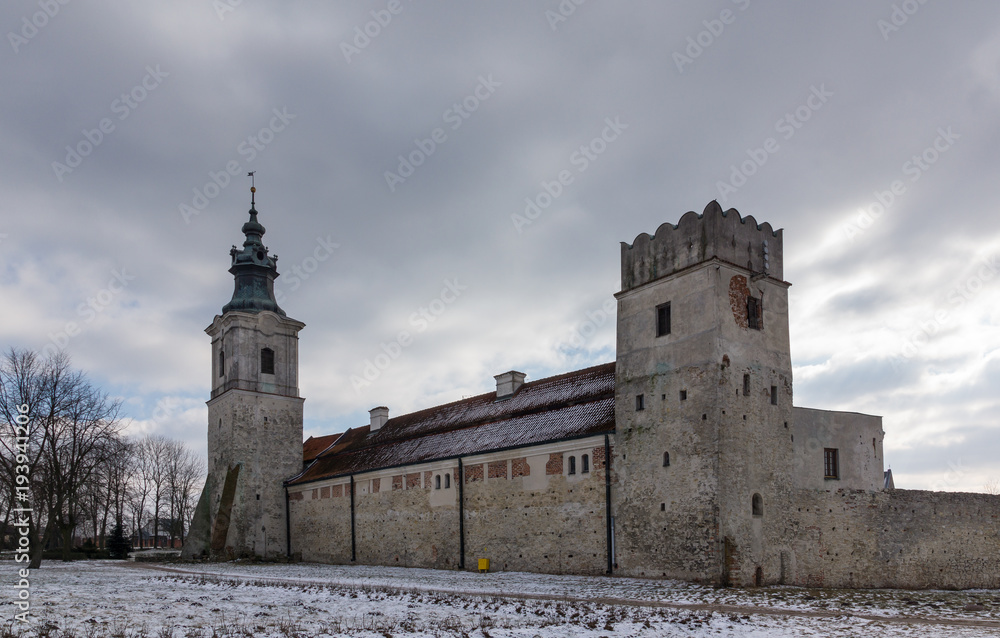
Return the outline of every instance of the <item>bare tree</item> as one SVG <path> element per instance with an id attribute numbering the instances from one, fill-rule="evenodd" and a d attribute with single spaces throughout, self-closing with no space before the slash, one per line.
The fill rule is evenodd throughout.
<path id="1" fill-rule="evenodd" d="M 30 568 L 38 568 L 44 547 L 58 534 L 62 542 L 64 560 L 68 560 L 75 528 L 83 510 L 84 487 L 93 479 L 105 443 L 116 436 L 122 425 L 119 416 L 120 403 L 91 385 L 83 373 L 72 369 L 67 355 L 59 353 L 43 361 L 32 351 L 10 349 L 0 364 L 0 410 L 6 422 L 0 437 L 0 473 L 11 502 L 30 502 L 32 511 L 28 527 L 32 546 Z M 19 512 L 18 523 L 25 517 Z"/>
<path id="2" fill-rule="evenodd" d="M 123 425 L 119 418 L 120 400 L 113 400 L 90 384 L 83 373 L 70 370 L 67 357 L 57 355 L 52 369 L 53 385 L 62 388 L 52 393 L 53 401 L 59 401 L 57 416 L 48 422 L 43 451 L 43 457 L 47 472 L 49 519 L 61 536 L 64 561 L 70 559 L 73 533 L 80 516 L 82 487 L 90 482 L 99 466 L 103 450 L 117 435 Z"/>
<path id="3" fill-rule="evenodd" d="M 995 495 L 1000 495 L 1000 479 L 996 478 L 992 478 L 985 483 L 983 489 L 986 494 Z"/>
<path id="4" fill-rule="evenodd" d="M 44 412 L 51 407 L 44 399 L 47 368 L 34 352 L 10 348 L 0 363 L 0 412 L 4 420 L 0 437 L 0 476 L 5 494 L 4 530 L 13 518 L 18 523 L 27 520 L 27 536 L 30 548 L 37 552 L 40 561 L 42 541 L 40 529 L 44 526 L 48 534 L 48 527 L 45 515 L 44 491 L 40 483 L 43 446 L 46 430 L 37 423 L 49 415 Z M 14 512 L 15 508 L 32 512 Z M 24 483 L 20 482 L 18 476 L 25 476 Z"/>
<path id="5" fill-rule="evenodd" d="M 106 475 L 107 503 L 109 508 L 105 513 L 105 531 L 107 527 L 106 522 L 109 514 L 113 515 L 115 525 L 124 525 L 125 510 L 128 497 L 130 477 L 135 467 L 135 444 L 127 438 L 118 438 L 111 445 L 106 463 Z"/>
<path id="6" fill-rule="evenodd" d="M 132 446 L 128 439 L 116 434 L 100 447 L 97 458 L 98 463 L 93 476 L 84 489 L 84 504 L 90 529 L 96 547 L 103 548 L 109 528 L 123 522 L 126 493 L 128 488 L 128 477 L 129 467 L 132 462 L 131 454 Z"/>
<path id="7" fill-rule="evenodd" d="M 204 474 L 204 464 L 201 458 L 180 441 L 170 441 L 168 449 L 168 484 L 171 527 L 171 542 L 178 537 L 183 544 L 185 536 L 186 525 L 194 506 L 194 500 L 197 494 L 197 488 Z"/>
<path id="8" fill-rule="evenodd" d="M 140 460 L 139 471 L 149 499 L 148 508 L 152 509 L 153 537 L 154 546 L 158 546 L 158 538 L 162 509 L 167 502 L 168 490 L 169 449 L 171 442 L 161 435 L 148 435 L 138 441 L 137 448 L 137 455 Z M 141 519 L 139 523 L 141 530 Z"/>

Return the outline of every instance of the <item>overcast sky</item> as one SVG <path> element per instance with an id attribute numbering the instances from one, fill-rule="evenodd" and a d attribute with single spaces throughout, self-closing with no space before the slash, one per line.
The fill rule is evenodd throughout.
<path id="1" fill-rule="evenodd" d="M 1000 158 L 1000 3 L 981 2 L 629 2 L 552 0 L 308 2 L 200 1 L 160 3 L 7 0 L 0 11 L 7 42 L 2 59 L 0 289 L 4 305 L 0 345 L 65 351 L 93 380 L 124 400 L 132 432 L 161 432 L 203 450 L 211 364 L 206 328 L 232 295 L 229 247 L 240 242 L 249 202 L 247 171 L 254 170 L 265 244 L 278 256 L 280 305 L 307 326 L 300 334 L 300 381 L 307 437 L 368 423 L 368 408 L 385 404 L 395 415 L 495 389 L 493 375 L 514 368 L 535 379 L 615 359 L 613 296 L 619 288 L 619 245 L 714 200 L 784 229 L 785 277 L 790 283 L 795 405 L 883 415 L 886 458 L 899 487 L 979 491 L 1000 472 L 1000 228 L 996 198 Z"/>

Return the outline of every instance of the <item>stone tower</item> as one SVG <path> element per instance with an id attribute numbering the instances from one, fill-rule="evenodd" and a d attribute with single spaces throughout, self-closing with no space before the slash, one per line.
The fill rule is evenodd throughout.
<path id="1" fill-rule="evenodd" d="M 622 244 L 622 288 L 618 298 L 614 512 L 618 573 L 748 585 L 781 582 L 789 554 L 782 545 L 784 517 L 789 502 L 792 450 L 791 432 L 792 384 L 788 328 L 787 282 L 782 279 L 782 232 L 731 209 L 725 212 L 713 200 L 700 215 L 689 211 L 676 224 L 662 224 L 653 237 L 641 233 L 632 245 Z"/>
<path id="2" fill-rule="evenodd" d="M 271 256 L 261 240 L 265 232 L 252 202 L 249 221 L 241 227 L 246 239 L 241 250 L 235 246 L 230 250 L 235 287 L 232 299 L 206 330 L 212 341 L 212 389 L 208 407 L 208 477 L 183 554 L 188 555 L 284 557 L 287 550 L 287 517 L 283 481 L 302 471 L 303 401 L 298 392 L 298 332 L 304 327 L 303 323 L 287 317 L 274 298 L 273 283 L 277 276 L 277 256 Z"/>

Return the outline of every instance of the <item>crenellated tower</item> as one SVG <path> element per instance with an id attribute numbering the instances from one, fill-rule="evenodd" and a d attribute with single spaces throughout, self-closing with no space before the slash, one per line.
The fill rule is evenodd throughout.
<path id="1" fill-rule="evenodd" d="M 278 276 L 276 259 L 261 242 L 266 229 L 259 223 L 253 197 L 249 217 L 241 230 L 245 237 L 242 249 L 232 246 L 230 272 L 234 277 L 234 295 L 205 331 L 212 339 L 212 389 L 208 407 L 208 476 L 184 555 L 284 557 L 287 549 L 287 520 L 283 481 L 302 471 L 303 401 L 298 392 L 298 333 L 306 324 L 287 317 L 274 298 L 273 283 Z"/>
<path id="2" fill-rule="evenodd" d="M 780 582 L 783 571 L 783 512 L 788 502 L 792 447 L 791 435 L 792 375 L 789 346 L 787 288 L 782 271 L 782 232 L 711 202 L 701 215 L 688 211 L 676 225 L 662 224 L 653 237 L 641 233 L 631 245 L 621 244 L 622 288 L 618 295 L 615 462 L 617 479 L 614 499 L 617 573 L 743 584 Z"/>

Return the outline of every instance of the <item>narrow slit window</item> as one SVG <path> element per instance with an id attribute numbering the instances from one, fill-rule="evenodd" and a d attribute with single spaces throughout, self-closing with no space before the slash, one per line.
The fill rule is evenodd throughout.
<path id="1" fill-rule="evenodd" d="M 743 374 L 743 396 L 749 396 L 750 392 L 750 374 Z"/>
<path id="2" fill-rule="evenodd" d="M 747 309 L 748 325 L 749 329 L 762 330 L 762 317 L 760 300 L 751 296 L 747 300 Z"/>
<path id="3" fill-rule="evenodd" d="M 687 399 L 687 391 L 685 390 L 680 390 L 679 397 L 681 401 L 686 401 Z"/>
<path id="4" fill-rule="evenodd" d="M 219 353 L 218 368 L 219 371 L 218 374 L 219 377 L 225 377 L 225 359 L 224 350 L 220 349 Z"/>
<path id="5" fill-rule="evenodd" d="M 665 451 L 663 454 L 663 467 L 669 467 L 670 465 L 670 457 L 669 452 Z"/>
<path id="6" fill-rule="evenodd" d="M 752 497 L 752 516 L 759 517 L 763 516 L 763 504 L 761 494 L 755 493 Z"/>
<path id="7" fill-rule="evenodd" d="M 656 306 L 656 336 L 658 337 L 668 335 L 671 333 L 671 306 L 670 302 Z"/>
<path id="8" fill-rule="evenodd" d="M 274 374 L 274 351 L 269 348 L 263 348 L 261 351 L 261 374 Z"/>
<path id="9" fill-rule="evenodd" d="M 576 457 L 571 455 L 568 459 L 568 475 L 576 475 Z"/>
<path id="10" fill-rule="evenodd" d="M 590 473 L 590 468 L 589 455 L 585 454 L 581 456 L 581 473 Z"/>
<path id="11" fill-rule="evenodd" d="M 644 410 L 644 394 L 640 394 L 635 396 L 635 410 L 640 411 Z"/>
<path id="12" fill-rule="evenodd" d="M 450 473 L 444 475 L 445 479 L 444 485 L 445 489 L 449 489 L 451 485 L 450 477 Z"/>
<path id="13" fill-rule="evenodd" d="M 777 386 L 773 385 L 770 388 L 770 401 L 772 405 L 778 405 L 778 391 Z"/>
<path id="14" fill-rule="evenodd" d="M 437 475 L 436 477 L 435 475 L 435 489 L 441 489 L 441 475 Z"/>
<path id="15" fill-rule="evenodd" d="M 824 448 L 824 463 L 825 479 L 839 479 L 839 450 L 831 448 Z"/>

